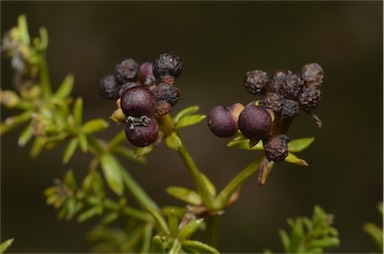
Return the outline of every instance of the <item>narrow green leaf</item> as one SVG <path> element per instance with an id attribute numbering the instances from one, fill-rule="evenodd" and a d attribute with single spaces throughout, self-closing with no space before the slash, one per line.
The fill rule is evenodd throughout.
<path id="1" fill-rule="evenodd" d="M 164 246 L 164 240 L 159 236 L 157 235 L 152 238 L 152 248 L 155 254 L 156 253 L 166 253 Z"/>
<path id="2" fill-rule="evenodd" d="M 202 218 L 194 220 L 191 221 L 187 224 L 179 231 L 178 235 L 178 239 L 187 239 L 199 228 L 202 223 L 204 219 Z"/>
<path id="3" fill-rule="evenodd" d="M 193 240 L 186 240 L 182 241 L 182 248 L 186 250 L 187 252 L 196 253 L 213 253 L 217 254 L 220 253 L 217 249 L 199 241 Z"/>
<path id="4" fill-rule="evenodd" d="M 105 215 L 101 222 L 101 223 L 105 225 L 109 224 L 113 222 L 117 219 L 118 219 L 119 215 L 119 213 L 114 211 L 115 212 L 108 213 L 110 214 Z"/>
<path id="5" fill-rule="evenodd" d="M 363 227 L 364 231 L 369 234 L 375 243 L 379 248 L 381 250 L 383 250 L 383 230 L 377 226 L 371 223 L 365 223 Z"/>
<path id="6" fill-rule="evenodd" d="M 215 197 L 216 195 L 217 194 L 216 189 L 214 185 L 209 179 L 207 176 L 201 173 L 201 175 L 206 186 L 211 195 L 211 196 Z"/>
<path id="7" fill-rule="evenodd" d="M 120 131 L 108 144 L 109 148 L 112 149 L 122 143 L 127 141 L 127 138 L 124 130 Z"/>
<path id="8" fill-rule="evenodd" d="M 196 114 L 192 115 L 186 116 L 180 119 L 177 123 L 175 127 L 177 130 L 183 128 L 193 125 L 197 124 L 206 118 L 206 116 L 204 115 L 199 114 Z"/>
<path id="9" fill-rule="evenodd" d="M 39 30 L 40 37 L 41 39 L 39 47 L 39 50 L 44 51 L 48 46 L 48 36 L 47 29 L 45 27 L 41 27 Z"/>
<path id="10" fill-rule="evenodd" d="M 168 147 L 169 148 L 173 150 L 178 151 L 180 149 L 181 145 L 182 144 L 180 139 L 176 133 L 174 131 L 173 133 L 165 138 L 165 142 Z"/>
<path id="11" fill-rule="evenodd" d="M 167 224 L 165 220 L 162 216 L 159 211 L 155 210 L 152 206 L 145 206 L 144 208 L 151 214 L 155 221 L 158 228 L 161 233 L 168 235 L 170 234 L 170 231 Z"/>
<path id="12" fill-rule="evenodd" d="M 253 146 L 250 146 L 250 142 L 249 139 L 235 139 L 231 141 L 227 144 L 227 147 L 231 147 L 240 149 L 245 150 L 263 150 L 263 144 L 260 140 L 256 145 Z"/>
<path id="13" fill-rule="evenodd" d="M 84 152 L 88 151 L 88 143 L 87 139 L 85 135 L 80 133 L 78 136 L 78 139 L 81 150 Z"/>
<path id="14" fill-rule="evenodd" d="M 323 249 L 328 248 L 333 248 L 339 246 L 340 242 L 338 238 L 334 237 L 329 237 L 331 238 L 327 238 L 315 240 L 311 241 L 310 246 L 310 248 L 319 248 Z"/>
<path id="15" fill-rule="evenodd" d="M 116 158 L 112 155 L 108 153 L 105 153 L 101 158 L 101 164 L 102 168 L 106 181 L 108 185 L 117 195 L 121 196 L 123 193 L 123 188 L 124 190 L 123 183 L 121 172 L 124 169 Z"/>
<path id="16" fill-rule="evenodd" d="M 178 113 L 177 113 L 173 119 L 173 120 L 176 125 L 179 121 L 179 120 L 186 116 L 196 113 L 199 109 L 199 106 L 191 106 L 182 110 Z"/>
<path id="17" fill-rule="evenodd" d="M 64 181 L 67 187 L 69 187 L 70 190 L 73 190 L 77 188 L 77 184 L 73 174 L 73 171 L 72 170 L 68 170 L 66 174 L 65 173 Z"/>
<path id="18" fill-rule="evenodd" d="M 83 133 L 88 134 L 96 132 L 101 131 L 108 127 L 108 123 L 103 119 L 94 119 L 85 123 L 82 127 L 82 129 Z"/>
<path id="19" fill-rule="evenodd" d="M 302 151 L 308 147 L 313 143 L 315 139 L 314 137 L 309 137 L 311 138 L 302 138 L 293 140 L 288 143 L 288 148 L 290 152 L 298 152 Z"/>
<path id="20" fill-rule="evenodd" d="M 78 216 L 77 221 L 80 222 L 84 222 L 84 221 L 89 219 L 95 216 L 99 213 L 99 208 L 96 206 L 90 209 L 85 211 Z"/>
<path id="21" fill-rule="evenodd" d="M 141 147 L 137 148 L 134 153 L 136 158 L 139 158 L 148 154 L 152 152 L 154 147 L 153 145 L 147 145 L 149 146 Z"/>
<path id="22" fill-rule="evenodd" d="M 71 92 L 73 88 L 74 83 L 74 79 L 73 75 L 67 75 L 56 92 L 55 91 L 54 97 L 60 99 L 66 98 Z"/>
<path id="23" fill-rule="evenodd" d="M 132 150 L 128 148 L 121 146 L 117 146 L 112 149 L 112 151 L 118 153 L 122 155 L 128 159 L 132 160 L 137 162 L 144 163 L 147 161 L 145 157 L 138 157 L 135 155 L 135 151 Z"/>
<path id="24" fill-rule="evenodd" d="M 190 190 L 186 188 L 180 187 L 173 186 L 166 188 L 166 192 L 170 195 L 189 204 L 196 205 L 200 205 L 202 204 L 202 200 L 199 194 L 194 191 Z"/>
<path id="25" fill-rule="evenodd" d="M 83 107 L 83 103 L 82 98 L 77 98 L 74 104 L 73 109 L 73 114 L 75 122 L 78 126 L 81 126 L 82 121 Z"/>
<path id="26" fill-rule="evenodd" d="M 308 166 L 308 163 L 304 160 L 299 158 L 294 154 L 290 152 L 289 152 L 287 157 L 285 159 L 286 162 L 295 164 L 303 166 Z"/>
<path id="27" fill-rule="evenodd" d="M 168 215 L 168 223 L 171 234 L 174 235 L 178 232 L 179 220 L 177 216 L 175 215 L 177 214 L 172 214 Z"/>
<path id="28" fill-rule="evenodd" d="M 20 15 L 18 18 L 18 29 L 20 34 L 20 38 L 23 44 L 28 45 L 30 44 L 30 39 L 28 29 L 27 20 L 25 15 Z"/>
<path id="29" fill-rule="evenodd" d="M 290 247 L 290 240 L 288 234 L 283 230 L 279 230 L 279 233 L 282 243 L 285 253 L 289 253 Z"/>
<path id="30" fill-rule="evenodd" d="M 34 141 L 32 147 L 30 151 L 30 156 L 33 158 L 37 157 L 40 153 L 47 141 L 45 137 L 36 137 Z"/>
<path id="31" fill-rule="evenodd" d="M 12 244 L 14 240 L 15 239 L 9 239 L 5 241 L 0 244 L 0 253 L 4 253 Z"/>
<path id="32" fill-rule="evenodd" d="M 33 136 L 34 130 L 33 126 L 33 122 L 31 120 L 31 122 L 22 132 L 18 140 L 18 145 L 22 147 L 27 144 L 27 143 Z"/>
<path id="33" fill-rule="evenodd" d="M 67 164 L 72 157 L 77 147 L 79 142 L 77 138 L 72 138 L 69 142 L 64 152 L 63 161 L 64 164 Z"/>

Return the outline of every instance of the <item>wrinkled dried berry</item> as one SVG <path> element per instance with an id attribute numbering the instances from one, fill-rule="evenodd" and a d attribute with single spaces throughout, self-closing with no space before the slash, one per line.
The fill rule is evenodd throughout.
<path id="1" fill-rule="evenodd" d="M 251 104 L 247 105 L 241 113 L 239 117 L 238 125 L 240 130 L 244 136 L 252 140 L 256 141 L 265 138 L 268 134 L 271 127 L 272 120 L 270 115 L 264 108 Z"/>
<path id="2" fill-rule="evenodd" d="M 137 75 L 139 69 L 139 65 L 138 64 L 134 59 L 130 58 L 124 60 L 120 63 L 116 65 L 114 74 L 116 78 L 120 84 L 123 84 L 129 81 L 134 81 Z"/>
<path id="3" fill-rule="evenodd" d="M 288 99 L 284 99 L 283 102 L 280 114 L 280 116 L 284 119 L 294 118 L 298 116 L 300 112 L 300 108 L 299 103 L 293 100 Z"/>
<path id="4" fill-rule="evenodd" d="M 274 113 L 275 115 L 279 115 L 281 111 L 284 102 L 284 98 L 279 94 L 277 93 L 267 93 L 264 100 L 264 107 L 267 109 L 271 109 Z"/>
<path id="5" fill-rule="evenodd" d="M 108 75 L 101 79 L 100 83 L 99 84 L 99 91 L 100 95 L 107 99 L 116 99 L 118 96 L 118 94 L 120 87 L 114 75 Z"/>
<path id="6" fill-rule="evenodd" d="M 285 98 L 290 99 L 296 100 L 298 97 L 303 86 L 303 82 L 299 74 L 294 74 L 291 72 L 289 70 L 285 80 L 285 81 L 282 85 L 280 92 Z"/>
<path id="7" fill-rule="evenodd" d="M 303 88 L 299 96 L 298 101 L 301 109 L 307 112 L 308 112 L 317 107 L 321 99 L 321 90 L 317 88 L 311 87 L 303 87 Z"/>
<path id="8" fill-rule="evenodd" d="M 158 100 L 156 106 L 156 113 L 160 115 L 164 115 L 170 112 L 172 105 L 167 102 L 162 100 Z"/>
<path id="9" fill-rule="evenodd" d="M 271 81 L 269 85 L 269 89 L 271 92 L 278 93 L 280 92 L 282 86 L 286 79 L 288 72 L 284 70 L 279 70 L 275 72 L 271 79 Z"/>
<path id="10" fill-rule="evenodd" d="M 159 125 L 154 117 L 140 116 L 142 117 L 127 117 L 127 123 L 125 129 L 125 133 L 127 138 L 130 143 L 136 146 L 140 147 L 144 147 L 149 145 L 155 142 L 158 136 L 159 130 Z"/>
<path id="11" fill-rule="evenodd" d="M 140 65 L 139 72 L 138 76 L 142 84 L 148 86 L 152 85 L 155 81 L 155 78 L 153 74 L 153 63 L 151 62 L 145 62 Z"/>
<path id="12" fill-rule="evenodd" d="M 128 82 L 124 84 L 120 87 L 119 91 L 118 95 L 119 93 L 119 97 L 121 97 L 124 93 L 127 90 L 134 87 L 138 86 L 138 84 L 134 82 Z"/>
<path id="13" fill-rule="evenodd" d="M 178 101 L 180 96 L 180 92 L 178 88 L 176 86 L 167 84 L 168 83 L 159 83 L 153 90 L 153 92 L 157 100 L 162 100 L 167 102 L 172 106 L 174 106 Z"/>
<path id="14" fill-rule="evenodd" d="M 140 85 L 129 89 L 125 91 L 121 98 L 121 107 L 125 115 L 128 116 L 138 117 L 143 115 L 150 116 L 155 112 L 156 108 L 156 99 L 154 95 L 151 90 L 144 86 Z"/>
<path id="15" fill-rule="evenodd" d="M 289 140 L 288 136 L 284 134 L 280 134 L 269 139 L 264 143 L 264 151 L 265 155 L 269 161 L 279 162 L 284 160 L 288 155 L 288 144 Z"/>
<path id="16" fill-rule="evenodd" d="M 269 79 L 266 72 L 259 70 L 253 70 L 247 72 L 244 78 L 243 84 L 250 93 L 255 95 L 258 94 L 264 94 L 265 91 L 269 81 Z"/>
<path id="17" fill-rule="evenodd" d="M 223 138 L 228 138 L 233 136 L 237 133 L 238 127 L 235 117 L 232 113 L 230 107 L 226 107 L 221 105 L 213 108 L 208 115 L 208 126 L 212 133 L 217 136 Z"/>
<path id="18" fill-rule="evenodd" d="M 301 72 L 301 76 L 305 84 L 305 85 L 310 86 L 317 88 L 321 87 L 323 81 L 324 73 L 322 68 L 319 64 L 315 63 L 311 63 L 303 66 Z"/>
<path id="19" fill-rule="evenodd" d="M 176 79 L 181 74 L 182 68 L 182 63 L 180 57 L 179 57 L 172 53 L 163 53 L 158 56 L 155 60 L 153 64 L 153 73 L 156 78 L 164 82 L 171 84 L 173 84 L 175 78 Z"/>

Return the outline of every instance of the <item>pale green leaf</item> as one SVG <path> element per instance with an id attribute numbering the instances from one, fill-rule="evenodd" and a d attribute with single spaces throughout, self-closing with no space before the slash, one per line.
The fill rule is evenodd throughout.
<path id="1" fill-rule="evenodd" d="M 216 196 L 216 189 L 214 185 L 209 179 L 207 176 L 201 173 L 201 175 L 205 184 L 205 185 L 207 188 L 209 192 L 213 197 Z"/>
<path id="2" fill-rule="evenodd" d="M 204 115 L 199 114 L 196 114 L 192 115 L 186 116 L 180 119 L 177 123 L 175 127 L 177 129 L 185 128 L 185 127 L 197 124 L 198 123 L 205 119 L 207 117 Z"/>
<path id="3" fill-rule="evenodd" d="M 12 244 L 14 240 L 15 239 L 9 239 L 5 241 L 0 244 L 0 253 L 4 253 Z"/>
<path id="4" fill-rule="evenodd" d="M 173 150 L 178 151 L 181 146 L 181 141 L 177 134 L 174 131 L 173 133 L 165 138 L 165 142 L 168 147 L 169 148 Z"/>
<path id="5" fill-rule="evenodd" d="M 46 143 L 47 139 L 44 137 L 36 137 L 34 141 L 32 147 L 30 151 L 30 156 L 33 158 L 37 157 L 40 153 Z"/>
<path id="6" fill-rule="evenodd" d="M 66 98 L 71 92 L 73 88 L 74 83 L 74 79 L 73 75 L 67 75 L 56 92 L 55 91 L 54 97 L 60 99 Z"/>
<path id="7" fill-rule="evenodd" d="M 231 147 L 240 149 L 245 150 L 263 150 L 263 142 L 260 141 L 255 144 L 250 144 L 250 140 L 248 139 L 234 139 L 227 144 L 227 147 Z"/>
<path id="8" fill-rule="evenodd" d="M 80 222 L 84 222 L 84 221 L 93 217 L 99 214 L 100 212 L 100 211 L 99 207 L 95 206 L 90 209 L 85 211 L 78 216 L 77 221 Z"/>
<path id="9" fill-rule="evenodd" d="M 366 223 L 363 227 L 364 231 L 369 234 L 375 243 L 379 248 L 382 252 L 383 248 L 383 230 L 374 224 L 370 223 Z"/>
<path id="10" fill-rule="evenodd" d="M 199 194 L 192 190 L 182 187 L 171 186 L 166 189 L 166 192 L 170 195 L 189 204 L 196 205 L 200 205 L 202 204 L 202 200 Z"/>
<path id="11" fill-rule="evenodd" d="M 147 145 L 149 146 L 141 147 L 137 148 L 134 153 L 136 158 L 139 158 L 148 154 L 152 152 L 154 147 L 153 145 Z"/>
<path id="12" fill-rule="evenodd" d="M 204 219 L 202 218 L 200 219 L 192 220 L 181 229 L 178 234 L 178 238 L 181 239 L 187 239 L 199 228 L 202 223 Z"/>
<path id="13" fill-rule="evenodd" d="M 213 253 L 217 254 L 220 253 L 217 249 L 199 241 L 193 240 L 185 240 L 183 241 L 182 242 L 182 248 L 188 252 L 195 253 Z"/>
<path id="14" fill-rule="evenodd" d="M 124 170 L 124 169 L 118 160 L 112 155 L 108 153 L 105 153 L 101 158 L 101 164 L 102 168 L 106 181 L 108 185 L 116 194 L 120 196 L 123 194 L 124 186 L 123 187 L 122 172 L 120 171 Z"/>
<path id="15" fill-rule="evenodd" d="M 308 163 L 304 160 L 299 158 L 294 154 L 289 152 L 287 157 L 285 159 L 286 162 L 295 164 L 303 166 L 308 166 Z"/>
<path id="16" fill-rule="evenodd" d="M 87 138 L 84 134 L 80 134 L 76 137 L 78 137 L 79 144 L 82 151 L 84 152 L 88 151 L 88 143 Z"/>
<path id="17" fill-rule="evenodd" d="M 83 103 L 82 98 L 77 98 L 75 101 L 73 108 L 73 114 L 75 122 L 78 126 L 80 126 L 82 122 L 83 107 Z"/>
<path id="18" fill-rule="evenodd" d="M 141 156 L 142 157 L 137 157 L 134 150 L 121 146 L 117 146 L 112 149 L 112 151 L 122 155 L 128 159 L 132 160 L 137 162 L 144 163 L 147 161 L 145 157 Z"/>
<path id="19" fill-rule="evenodd" d="M 279 234 L 283 245 L 284 251 L 287 253 L 289 253 L 290 245 L 290 240 L 288 234 L 283 230 L 279 230 Z"/>
<path id="20" fill-rule="evenodd" d="M 105 129 L 108 127 L 108 123 L 103 119 L 94 119 L 85 123 L 82 127 L 83 134 L 84 133 L 88 134 L 104 130 Z"/>
<path id="21" fill-rule="evenodd" d="M 293 140 L 288 143 L 288 148 L 290 152 L 298 152 L 302 151 L 311 145 L 315 139 L 316 138 L 311 137 L 309 138 L 302 138 Z"/>
<path id="22" fill-rule="evenodd" d="M 77 188 L 77 184 L 73 174 L 73 171 L 72 170 L 68 170 L 66 174 L 65 173 L 64 181 L 67 187 L 68 185 L 69 189 L 73 190 Z"/>
<path id="23" fill-rule="evenodd" d="M 72 157 L 77 147 L 79 142 L 77 138 L 72 138 L 69 142 L 64 152 L 63 161 L 64 164 L 67 164 Z"/>
<path id="24" fill-rule="evenodd" d="M 19 146 L 23 146 L 27 144 L 30 139 L 32 138 L 34 133 L 33 122 L 31 122 L 22 132 L 18 140 L 18 144 Z"/>
<path id="25" fill-rule="evenodd" d="M 173 119 L 174 123 L 176 124 L 178 123 L 180 119 L 185 118 L 183 117 L 188 116 L 195 113 L 199 110 L 199 106 L 191 106 L 182 110 L 178 113 L 176 115 Z"/>

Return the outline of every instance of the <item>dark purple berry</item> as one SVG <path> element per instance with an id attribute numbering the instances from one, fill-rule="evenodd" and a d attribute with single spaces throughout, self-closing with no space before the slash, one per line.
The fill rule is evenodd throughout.
<path id="1" fill-rule="evenodd" d="M 294 74 L 291 72 L 289 70 L 285 80 L 285 81 L 282 85 L 281 89 L 280 90 L 281 94 L 287 99 L 291 99 L 296 100 L 298 97 L 301 90 L 303 86 L 303 82 L 299 74 Z"/>
<path id="2" fill-rule="evenodd" d="M 178 88 L 176 86 L 165 83 L 159 83 L 153 90 L 153 92 L 157 100 L 160 100 L 168 102 L 171 106 L 174 106 L 178 101 L 180 96 L 180 92 Z"/>
<path id="3" fill-rule="evenodd" d="M 233 136 L 237 133 L 238 127 L 237 122 L 234 115 L 232 114 L 231 109 L 230 107 L 225 107 L 220 105 L 213 108 L 208 115 L 208 126 L 212 133 L 217 136 L 223 138 L 228 138 Z"/>
<path id="4" fill-rule="evenodd" d="M 312 87 L 308 87 L 304 86 L 298 98 L 298 101 L 301 109 L 307 112 L 308 112 L 317 107 L 321 99 L 321 90 L 318 88 Z"/>
<path id="5" fill-rule="evenodd" d="M 129 89 L 125 91 L 121 98 L 121 107 L 125 115 L 128 116 L 138 117 L 143 115 L 150 116 L 155 112 L 156 108 L 156 99 L 154 95 L 151 90 L 144 86 L 140 85 Z"/>
<path id="6" fill-rule="evenodd" d="M 145 62 L 140 65 L 139 73 L 138 75 L 140 80 L 142 84 L 149 86 L 153 84 L 155 80 L 155 78 L 153 74 L 153 63 L 151 62 Z"/>
<path id="7" fill-rule="evenodd" d="M 271 109 L 274 113 L 276 115 L 280 115 L 281 110 L 284 102 L 284 99 L 280 94 L 272 92 L 271 93 L 267 93 L 264 99 L 264 107 L 267 109 Z"/>
<path id="8" fill-rule="evenodd" d="M 257 141 L 266 137 L 271 127 L 272 121 L 270 114 L 263 108 L 255 105 L 251 104 L 246 106 L 240 114 L 238 124 L 240 130 L 246 138 Z"/>
<path id="9" fill-rule="evenodd" d="M 115 73 L 116 78 L 120 84 L 123 84 L 129 81 L 134 81 L 137 75 L 139 69 L 139 65 L 134 59 L 130 58 L 129 58 L 116 65 L 114 75 Z"/>
<path id="10" fill-rule="evenodd" d="M 283 102 L 281 110 L 280 115 L 283 119 L 287 119 L 294 118 L 298 116 L 300 112 L 300 108 L 299 103 L 293 100 L 288 99 L 284 99 Z"/>
<path id="11" fill-rule="evenodd" d="M 314 87 L 318 88 L 321 87 L 323 81 L 324 73 L 322 68 L 319 64 L 315 63 L 310 63 L 312 64 L 307 64 L 303 66 L 301 72 L 301 76 L 305 84 L 305 85 Z"/>
<path id="12" fill-rule="evenodd" d="M 153 73 L 154 75 L 157 79 L 170 84 L 173 84 L 175 78 L 176 79 L 181 74 L 182 68 L 182 63 L 180 57 L 179 57 L 172 53 L 163 53 L 158 56 L 155 60 L 153 64 Z"/>
<path id="13" fill-rule="evenodd" d="M 288 72 L 284 70 L 279 70 L 275 72 L 271 79 L 270 85 L 269 86 L 269 90 L 272 92 L 279 93 L 284 82 L 285 82 Z"/>
<path id="14" fill-rule="evenodd" d="M 140 116 L 142 117 L 133 117 L 129 116 L 127 119 L 127 123 L 125 129 L 125 133 L 127 138 L 130 143 L 136 146 L 140 147 L 144 147 L 154 143 L 157 139 L 159 131 L 159 125 L 154 117 Z"/>
<path id="15" fill-rule="evenodd" d="M 266 72 L 259 70 L 251 70 L 253 71 L 248 71 L 245 76 L 243 81 L 244 85 L 248 91 L 252 94 L 256 95 L 257 94 L 264 94 L 264 93 L 269 82 L 269 79 Z"/>
<path id="16" fill-rule="evenodd" d="M 264 151 L 265 155 L 269 161 L 279 162 L 284 160 L 288 155 L 288 144 L 289 140 L 288 136 L 284 134 L 281 134 L 268 139 L 267 139 L 265 143 L 264 144 Z"/>
<path id="17" fill-rule="evenodd" d="M 109 75 L 102 78 L 102 79 L 99 84 L 99 91 L 100 95 L 107 99 L 116 99 L 118 96 L 119 91 L 120 87 L 114 75 Z"/>
<path id="18" fill-rule="evenodd" d="M 134 87 L 138 86 L 138 84 L 134 82 L 128 82 L 124 84 L 120 87 L 119 92 L 119 97 L 121 97 L 124 93 L 127 90 Z"/>

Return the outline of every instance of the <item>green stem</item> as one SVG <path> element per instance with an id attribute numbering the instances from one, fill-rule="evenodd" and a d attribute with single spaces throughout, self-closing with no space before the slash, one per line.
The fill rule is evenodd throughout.
<path id="1" fill-rule="evenodd" d="M 49 99 L 51 95 L 51 89 L 49 76 L 48 67 L 45 59 L 44 56 L 41 56 L 40 65 L 40 73 L 39 71 L 40 79 L 40 83 L 42 90 L 44 99 Z"/>
<path id="2" fill-rule="evenodd" d="M 212 215 L 214 216 L 208 216 L 206 219 L 206 224 L 207 226 L 205 231 L 204 232 L 205 243 L 215 248 L 217 248 L 218 238 L 218 232 L 219 216 L 218 216 Z"/>
<path id="3" fill-rule="evenodd" d="M 236 177 L 232 179 L 220 193 L 217 197 L 216 200 L 216 204 L 218 209 L 223 209 L 227 206 L 228 202 L 233 194 L 242 186 L 245 181 L 258 172 L 259 167 L 262 161 L 262 158 L 253 162 L 240 172 Z"/>
<path id="4" fill-rule="evenodd" d="M 169 254 L 175 254 L 179 253 L 180 250 L 182 246 L 179 240 L 176 239 L 175 238 L 172 246 L 168 253 Z"/>

